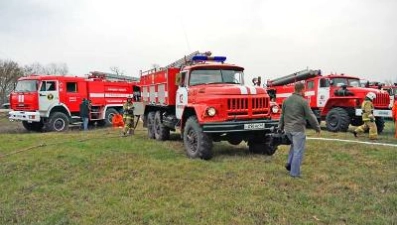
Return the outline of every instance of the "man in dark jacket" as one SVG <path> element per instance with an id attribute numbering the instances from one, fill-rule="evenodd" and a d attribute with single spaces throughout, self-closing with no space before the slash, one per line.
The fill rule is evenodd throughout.
<path id="1" fill-rule="evenodd" d="M 290 150 L 287 162 L 285 167 L 289 171 L 292 177 L 300 177 L 301 172 L 300 170 L 301 162 L 302 162 L 305 149 L 306 136 L 305 132 L 306 128 L 306 120 L 308 120 L 311 126 L 315 129 L 318 134 L 320 133 L 320 126 L 315 116 L 308 103 L 304 98 L 305 88 L 304 84 L 300 82 L 295 84 L 295 92 L 283 102 L 282 111 L 281 117 L 279 123 L 279 129 L 284 130 L 291 142 Z"/>
<path id="2" fill-rule="evenodd" d="M 84 98 L 82 101 L 82 103 L 80 105 L 80 117 L 82 118 L 83 124 L 83 128 L 84 130 L 88 130 L 89 114 L 90 108 L 90 104 L 89 100 L 88 100 Z"/>

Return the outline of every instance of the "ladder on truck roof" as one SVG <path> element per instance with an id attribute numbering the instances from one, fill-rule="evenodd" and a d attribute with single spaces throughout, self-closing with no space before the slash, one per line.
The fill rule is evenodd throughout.
<path id="1" fill-rule="evenodd" d="M 137 81 L 140 79 L 138 78 L 124 75 L 112 74 L 104 72 L 97 71 L 93 71 L 89 73 L 91 74 L 87 76 L 89 77 L 87 78 L 96 78 L 105 79 L 111 81 Z"/>
<path id="2" fill-rule="evenodd" d="M 196 52 L 190 53 L 189 55 L 182 57 L 184 58 L 179 59 L 174 62 L 170 64 L 163 68 L 165 69 L 173 67 L 180 67 L 187 63 L 187 62 L 192 61 L 193 57 L 201 53 L 198 51 L 194 51 Z"/>
<path id="3" fill-rule="evenodd" d="M 148 71 L 142 71 L 141 69 L 140 74 L 141 76 L 144 75 L 150 74 L 154 72 L 164 70 L 170 68 L 181 67 L 192 61 L 193 57 L 200 54 L 204 54 L 197 51 L 195 51 L 187 55 L 180 59 L 179 59 L 172 63 L 164 67 L 155 68 L 147 70 Z"/>
<path id="4" fill-rule="evenodd" d="M 145 75 L 153 73 L 157 71 L 160 71 L 165 70 L 169 68 L 179 68 L 185 65 L 194 63 L 193 62 L 193 58 L 198 55 L 210 56 L 212 53 L 209 51 L 202 53 L 198 51 L 195 51 L 187 55 L 180 59 L 179 59 L 172 63 L 164 67 L 155 68 L 145 71 L 140 71 L 140 76 Z"/>

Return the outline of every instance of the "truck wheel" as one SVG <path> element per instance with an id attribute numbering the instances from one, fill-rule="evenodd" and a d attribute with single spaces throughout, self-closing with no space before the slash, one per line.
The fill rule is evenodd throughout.
<path id="1" fill-rule="evenodd" d="M 383 117 L 376 117 L 375 124 L 376 122 L 377 130 L 378 134 L 382 133 L 384 129 L 385 125 L 385 122 Z"/>
<path id="2" fill-rule="evenodd" d="M 255 154 L 259 154 L 272 155 L 276 152 L 277 148 L 277 146 L 271 145 L 266 143 L 262 141 L 249 140 L 248 143 L 249 148 L 249 152 Z"/>
<path id="3" fill-rule="evenodd" d="M 249 148 L 248 149 L 250 153 L 257 154 L 263 154 L 264 152 L 264 143 L 252 140 L 249 140 L 248 142 L 248 146 Z"/>
<path id="4" fill-rule="evenodd" d="M 277 146 L 269 145 L 265 145 L 264 148 L 264 153 L 265 155 L 269 155 L 269 156 L 274 154 L 278 148 Z"/>
<path id="5" fill-rule="evenodd" d="M 243 140 L 243 138 L 237 134 L 229 134 L 228 137 L 227 142 L 228 140 L 229 144 L 234 145 L 239 145 Z"/>
<path id="6" fill-rule="evenodd" d="M 118 112 L 116 109 L 112 108 L 108 108 L 105 113 L 104 125 L 107 126 L 111 126 L 112 124 L 112 122 L 113 116 L 117 114 Z"/>
<path id="7" fill-rule="evenodd" d="M 170 130 L 166 127 L 164 125 L 161 121 L 161 113 L 162 112 L 158 111 L 155 113 L 154 124 L 154 129 L 155 139 L 163 141 L 164 140 L 168 140 L 170 136 Z"/>
<path id="8" fill-rule="evenodd" d="M 326 117 L 326 124 L 327 130 L 331 131 L 332 132 L 336 132 L 341 131 L 346 132 L 350 123 L 350 119 L 348 114 L 346 110 L 338 107 L 339 108 L 334 108 L 329 111 Z"/>
<path id="9" fill-rule="evenodd" d="M 48 121 L 47 121 L 45 125 L 47 131 L 53 131 L 62 132 L 67 130 L 69 125 L 69 121 L 68 116 L 61 112 L 55 112 L 51 114 Z"/>
<path id="10" fill-rule="evenodd" d="M 147 116 L 147 125 L 148 135 L 149 139 L 155 139 L 154 125 L 155 121 L 155 112 L 149 112 Z"/>
<path id="11" fill-rule="evenodd" d="M 212 139 L 206 134 L 202 132 L 202 129 L 198 123 L 196 116 L 192 116 L 187 119 L 184 129 L 183 137 L 186 153 L 188 157 L 193 158 L 199 158 L 207 160 L 212 158 L 212 145 L 213 147 Z"/>
<path id="12" fill-rule="evenodd" d="M 29 131 L 41 131 L 44 125 L 42 122 L 35 122 L 29 123 L 26 121 L 22 121 L 22 123 L 25 129 Z"/>

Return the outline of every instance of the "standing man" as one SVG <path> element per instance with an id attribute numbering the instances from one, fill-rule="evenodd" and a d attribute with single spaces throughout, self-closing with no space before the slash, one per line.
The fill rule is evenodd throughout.
<path id="1" fill-rule="evenodd" d="M 90 103 L 88 99 L 83 98 L 82 103 L 80 105 L 80 117 L 82 118 L 83 124 L 83 130 L 86 131 L 88 130 L 89 115 L 90 107 Z"/>
<path id="2" fill-rule="evenodd" d="M 309 106 L 308 102 L 304 99 L 305 88 L 304 83 L 299 82 L 294 85 L 294 93 L 283 102 L 282 109 L 281 117 L 279 123 L 279 129 L 284 130 L 291 142 L 290 150 L 285 168 L 290 172 L 290 176 L 295 178 L 300 177 L 301 173 L 301 169 L 300 169 L 304 154 L 305 150 L 306 134 L 305 135 L 306 127 L 306 120 L 308 120 L 311 126 L 315 129 L 318 134 L 320 134 L 320 126 L 313 112 Z"/>
<path id="3" fill-rule="evenodd" d="M 395 124 L 395 138 L 397 138 L 397 100 L 393 102 L 395 103 L 394 104 L 392 110 L 392 114 L 393 120 Z"/>
<path id="4" fill-rule="evenodd" d="M 362 133 L 369 129 L 369 139 L 372 140 L 376 140 L 378 136 L 377 131 L 377 127 L 375 122 L 375 118 L 373 114 L 374 106 L 372 102 L 376 97 L 376 94 L 372 92 L 368 92 L 363 102 L 361 107 L 362 109 L 362 120 L 364 124 L 356 128 L 353 132 L 354 136 L 357 138 L 359 133 Z"/>
<path id="5" fill-rule="evenodd" d="M 134 127 L 134 106 L 132 101 L 133 97 L 132 96 L 128 96 L 127 98 L 127 102 L 123 104 L 123 114 L 124 126 L 123 135 L 130 134 L 131 131 Z"/>

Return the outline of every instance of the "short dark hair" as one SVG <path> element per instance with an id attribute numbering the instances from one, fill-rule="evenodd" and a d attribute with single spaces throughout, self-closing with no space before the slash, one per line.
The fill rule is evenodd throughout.
<path id="1" fill-rule="evenodd" d="M 305 85 L 304 87 L 304 83 L 300 82 L 296 82 L 294 87 L 295 93 L 300 93 L 303 89 L 304 91 Z"/>

